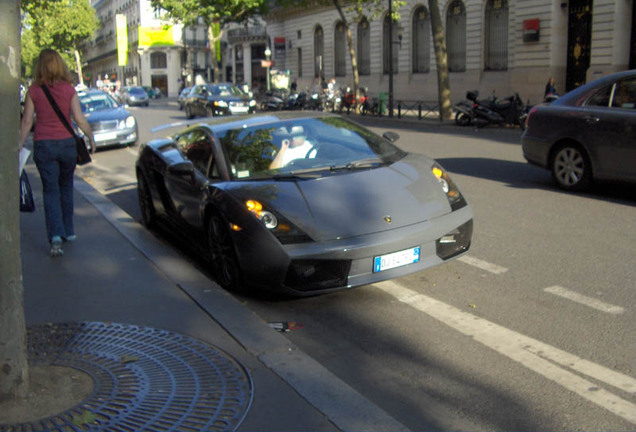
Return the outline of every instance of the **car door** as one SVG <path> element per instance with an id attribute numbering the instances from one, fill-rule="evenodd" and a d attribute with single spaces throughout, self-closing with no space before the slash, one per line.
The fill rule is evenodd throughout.
<path id="1" fill-rule="evenodd" d="M 208 173 L 213 162 L 212 139 L 209 133 L 200 127 L 187 132 L 176 138 L 177 144 L 185 160 L 191 162 L 193 170 L 188 171 L 189 164 L 182 165 L 183 169 L 177 164 L 167 170 L 166 177 L 166 185 L 177 219 L 196 229 L 203 229 L 202 206 L 207 197 L 209 180 Z"/>
<path id="2" fill-rule="evenodd" d="M 601 178 L 636 179 L 636 77 L 632 77 L 621 80 L 602 90 L 590 98 L 586 104 L 585 133 L 592 156 L 595 161 L 595 176 Z"/>

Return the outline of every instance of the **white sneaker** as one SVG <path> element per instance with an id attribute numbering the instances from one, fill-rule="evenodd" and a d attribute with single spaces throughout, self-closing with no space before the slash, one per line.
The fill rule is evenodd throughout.
<path id="1" fill-rule="evenodd" d="M 63 256 L 62 243 L 62 241 L 60 237 L 56 236 L 52 238 L 51 242 L 51 246 L 50 255 L 53 257 L 59 257 Z"/>

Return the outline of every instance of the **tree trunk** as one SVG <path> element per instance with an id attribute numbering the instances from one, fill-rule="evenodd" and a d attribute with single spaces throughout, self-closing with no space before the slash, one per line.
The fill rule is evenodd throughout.
<path id="1" fill-rule="evenodd" d="M 82 68 L 81 60 L 79 51 L 76 49 L 74 49 L 74 53 L 76 62 L 78 78 L 81 85 L 84 85 L 84 82 Z"/>
<path id="2" fill-rule="evenodd" d="M 26 330 L 24 314 L 22 272 L 18 203 L 19 199 L 18 160 L 19 125 L 20 121 L 19 83 L 20 73 L 20 0 L 1 0 L 0 5 L 0 26 L 3 30 L 0 34 L 0 92 L 3 96 L 3 102 L 0 106 L 0 129 L 5 135 L 0 141 L 0 184 L 0 236 L 2 245 L 0 249 L 0 401 L 26 397 L 29 385 L 28 364 L 26 348 Z"/>
<path id="3" fill-rule="evenodd" d="M 213 75 L 212 79 L 214 83 L 220 82 L 221 74 L 220 64 L 217 58 L 216 42 L 220 40 L 222 34 L 220 31 L 216 36 L 214 31 L 215 24 L 213 23 L 208 26 L 208 39 L 210 46 L 210 53 L 212 62 L 213 70 Z"/>
<path id="4" fill-rule="evenodd" d="M 440 109 L 440 119 L 450 119 L 452 115 L 451 98 L 447 57 L 447 53 L 439 6 L 437 0 L 428 0 L 429 9 L 431 14 L 431 26 L 436 58 L 438 83 L 438 98 Z"/>
<path id="5" fill-rule="evenodd" d="M 356 53 L 354 45 L 350 27 L 347 19 L 345 16 L 341 6 L 339 0 L 333 0 L 333 3 L 336 8 L 345 27 L 347 41 L 349 49 L 350 56 L 353 76 L 353 87 L 355 98 L 356 106 L 359 99 L 359 73 L 357 63 Z M 357 106 L 353 108 L 357 110 Z"/>

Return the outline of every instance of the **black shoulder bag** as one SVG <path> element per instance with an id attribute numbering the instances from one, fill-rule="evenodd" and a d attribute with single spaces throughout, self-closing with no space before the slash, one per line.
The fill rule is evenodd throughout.
<path id="1" fill-rule="evenodd" d="M 77 135 L 64 116 L 49 90 L 44 84 L 41 87 L 50 103 L 52 107 L 55 111 L 62 123 L 75 139 L 77 151 L 77 165 L 84 165 L 91 162 L 93 162 L 85 142 L 84 138 Z"/>

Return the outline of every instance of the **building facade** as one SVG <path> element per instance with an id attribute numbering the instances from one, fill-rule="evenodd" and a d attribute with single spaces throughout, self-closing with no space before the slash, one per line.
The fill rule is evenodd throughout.
<path id="1" fill-rule="evenodd" d="M 636 67 L 635 15 L 634 0 L 439 0 L 439 7 L 446 38 L 452 102 L 463 99 L 467 90 L 479 90 L 482 95 L 495 94 L 503 98 L 515 91 L 533 104 L 542 100 L 545 84 L 552 75 L 560 93 L 608 73 Z M 423 0 L 408 0 L 400 10 L 401 20 L 391 25 L 388 19 L 388 9 L 377 18 L 366 18 L 359 22 L 349 17 L 361 83 L 372 94 L 389 91 L 389 46 L 392 41 L 394 93 L 395 100 L 437 100 L 436 58 L 431 35 L 428 2 Z M 275 67 L 288 69 L 300 88 L 310 88 L 317 85 L 322 75 L 328 80 L 335 76 L 338 85 L 352 85 L 351 61 L 344 28 L 336 9 L 316 6 L 294 10 L 276 9 L 267 18 L 268 43 L 279 58 Z M 389 41 L 389 24 L 393 38 Z"/>

